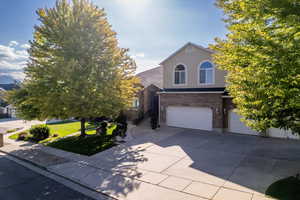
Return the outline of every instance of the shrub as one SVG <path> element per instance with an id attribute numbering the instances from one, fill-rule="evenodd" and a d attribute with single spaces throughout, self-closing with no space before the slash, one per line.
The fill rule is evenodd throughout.
<path id="1" fill-rule="evenodd" d="M 48 126 L 46 125 L 37 125 L 32 127 L 31 127 L 29 131 L 32 136 L 32 139 L 38 141 L 44 140 L 45 139 L 49 137 L 50 135 L 50 130 Z"/>
<path id="2" fill-rule="evenodd" d="M 115 122 L 122 124 L 127 124 L 127 117 L 122 111 L 119 116 L 115 119 Z"/>
<path id="3" fill-rule="evenodd" d="M 156 129 L 158 126 L 158 115 L 154 114 L 152 114 L 151 117 L 150 124 L 151 122 L 151 127 L 152 129 Z"/>
<path id="4" fill-rule="evenodd" d="M 28 132 L 24 131 L 23 131 L 19 133 L 17 137 L 17 140 L 26 140 L 28 136 Z"/>
<path id="5" fill-rule="evenodd" d="M 103 122 L 105 121 L 109 121 L 110 119 L 110 118 L 103 116 L 99 117 L 93 118 L 88 119 L 89 122 L 93 124 L 99 125 Z"/>
<path id="6" fill-rule="evenodd" d="M 96 127 L 96 134 L 99 135 L 105 136 L 107 133 L 107 126 L 108 126 L 107 122 L 103 121 L 103 123 L 102 121 L 100 125 L 97 129 Z"/>
<path id="7" fill-rule="evenodd" d="M 277 181 L 271 184 L 266 191 L 265 194 L 272 197 L 276 199 L 285 200 L 295 200 L 300 199 L 300 180 L 298 176 L 298 174 L 295 178 L 295 176 L 288 177 Z"/>
<path id="8" fill-rule="evenodd" d="M 127 123 L 123 124 L 119 123 L 117 123 L 116 127 L 113 131 L 112 135 L 115 139 L 116 136 L 121 136 L 119 137 L 125 138 L 126 136 L 127 127 Z"/>

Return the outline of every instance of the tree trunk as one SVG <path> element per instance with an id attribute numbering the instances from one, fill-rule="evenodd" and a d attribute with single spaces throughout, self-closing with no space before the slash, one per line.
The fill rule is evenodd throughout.
<path id="1" fill-rule="evenodd" d="M 81 121 L 81 135 L 79 136 L 84 137 L 86 136 L 85 127 L 85 122 L 86 122 L 85 118 L 82 118 Z"/>

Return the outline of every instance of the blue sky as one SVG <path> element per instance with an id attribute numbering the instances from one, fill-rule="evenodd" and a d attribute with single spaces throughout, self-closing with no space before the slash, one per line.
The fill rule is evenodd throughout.
<path id="1" fill-rule="evenodd" d="M 166 57 L 189 41 L 204 46 L 214 42 L 215 37 L 225 37 L 226 31 L 225 25 L 222 20 L 223 16 L 220 10 L 214 6 L 214 0 L 91 0 L 98 6 L 105 9 L 109 21 L 117 35 L 121 47 L 130 48 L 130 53 L 134 58 L 138 65 L 138 72 L 146 70 L 157 66 Z M 8 75 L 18 79 L 23 78 L 22 69 L 26 62 L 27 55 L 26 51 L 28 40 L 32 40 L 33 26 L 38 23 L 35 9 L 54 6 L 55 0 L 1 0 L 0 7 L 0 84 Z"/>

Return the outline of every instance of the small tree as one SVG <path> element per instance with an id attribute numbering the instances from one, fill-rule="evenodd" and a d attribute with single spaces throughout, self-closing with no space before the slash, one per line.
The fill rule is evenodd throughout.
<path id="1" fill-rule="evenodd" d="M 81 119 L 81 135 L 85 136 L 85 123 L 86 119 L 100 116 L 116 117 L 120 111 L 126 109 L 131 103 L 136 92 L 137 88 L 133 87 L 138 80 L 133 76 L 136 68 L 134 61 L 127 54 L 128 50 L 119 48 L 116 37 L 116 33 L 112 31 L 103 9 L 100 9 L 87 0 L 74 0 L 70 3 L 66 0 L 58 0 L 53 8 L 38 9 L 37 13 L 42 24 L 35 26 L 34 40 L 30 42 L 31 46 L 29 50 L 29 61 L 25 70 L 26 78 L 20 90 L 16 90 L 10 94 L 10 99 L 16 108 L 18 114 L 27 119 L 35 119 L 57 118 L 66 119 L 72 117 L 76 117 Z"/>
<path id="2" fill-rule="evenodd" d="M 218 0 L 217 4 L 225 13 L 228 17 L 225 21 L 228 25 L 229 33 L 225 40 L 217 39 L 217 44 L 211 47 L 217 51 L 214 58 L 215 61 L 220 68 L 228 71 L 228 88 L 238 109 L 239 113 L 243 116 L 247 124 L 256 130 L 264 132 L 271 127 L 286 129 L 290 129 L 296 133 L 300 133 L 300 11 L 300 0 Z"/>

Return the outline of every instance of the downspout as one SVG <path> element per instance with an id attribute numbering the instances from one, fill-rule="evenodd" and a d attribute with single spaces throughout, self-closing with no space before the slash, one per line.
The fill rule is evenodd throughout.
<path id="1" fill-rule="evenodd" d="M 158 93 L 158 104 L 159 108 L 158 117 L 158 125 L 160 128 L 160 124 L 161 120 L 160 118 L 161 112 L 160 99 L 160 93 Z"/>

